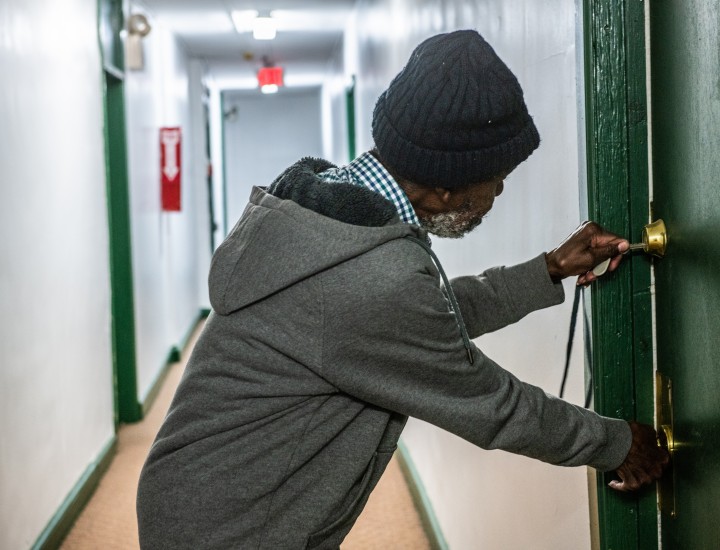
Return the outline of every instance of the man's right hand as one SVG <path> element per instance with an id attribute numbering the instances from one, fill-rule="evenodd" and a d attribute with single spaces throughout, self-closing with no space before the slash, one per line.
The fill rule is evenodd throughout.
<path id="1" fill-rule="evenodd" d="M 622 258 L 622 254 L 628 250 L 629 246 L 628 241 L 606 230 L 594 222 L 584 222 L 556 248 L 547 253 L 545 257 L 551 279 L 556 283 L 566 277 L 578 275 L 578 285 L 587 285 L 598 277 L 592 272 L 593 268 L 607 259 L 612 259 L 607 270 L 612 271 L 618 267 Z"/>
<path id="2" fill-rule="evenodd" d="M 657 433 L 651 426 L 634 422 L 629 422 L 632 434 L 632 443 L 626 459 L 618 468 L 616 472 L 620 479 L 611 481 L 608 486 L 618 491 L 625 492 L 635 491 L 660 479 L 670 460 L 669 452 L 658 445 Z"/>

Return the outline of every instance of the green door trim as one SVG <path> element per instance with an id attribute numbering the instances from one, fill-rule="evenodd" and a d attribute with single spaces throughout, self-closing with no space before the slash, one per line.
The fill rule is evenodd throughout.
<path id="1" fill-rule="evenodd" d="M 113 359 L 113 373 L 115 389 L 115 424 L 139 421 L 142 417 L 142 408 L 137 397 L 137 376 L 131 234 L 128 164 L 124 88 L 124 64 L 120 32 L 123 26 L 122 0 L 99 0 L 98 9 L 99 40 L 103 70 L 105 158 L 106 168 L 106 188 L 110 249 L 111 324 Z"/>
<path id="2" fill-rule="evenodd" d="M 586 109 L 588 213 L 590 218 L 618 234 L 637 240 L 650 216 L 649 207 L 645 17 L 645 3 L 640 0 L 619 0 L 615 2 L 583 1 Z M 652 424 L 654 415 L 651 263 L 646 257 L 637 255 L 624 261 L 619 271 L 594 284 L 591 293 L 591 312 L 593 363 L 593 390 L 595 410 L 601 414 Z M 607 487 L 613 472 L 597 475 L 597 500 L 600 547 L 604 549 L 657 549 L 657 507 L 654 487 L 636 495 L 619 494 Z"/>
<path id="3" fill-rule="evenodd" d="M 348 143 L 348 151 L 349 163 L 356 159 L 356 110 L 355 106 L 356 84 L 356 78 L 353 74 L 351 83 L 347 88 L 345 92 L 346 110 L 347 135 Z"/>

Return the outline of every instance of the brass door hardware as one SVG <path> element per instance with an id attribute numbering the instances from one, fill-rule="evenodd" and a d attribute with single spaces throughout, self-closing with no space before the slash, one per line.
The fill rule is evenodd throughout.
<path id="1" fill-rule="evenodd" d="M 644 226 L 642 234 L 642 243 L 631 244 L 627 252 L 637 250 L 641 250 L 646 253 L 658 257 L 662 257 L 665 255 L 668 239 L 665 225 L 662 219 L 659 219 Z"/>
<path id="2" fill-rule="evenodd" d="M 665 225 L 662 219 L 659 219 L 644 226 L 642 233 L 642 243 L 631 244 L 626 253 L 636 250 L 641 250 L 648 254 L 661 258 L 665 255 L 668 239 Z M 598 277 L 603 275 L 607 270 L 612 259 L 610 258 L 597 265 L 592 271 Z"/>
<path id="3" fill-rule="evenodd" d="M 673 464 L 673 456 L 675 451 L 673 406 L 672 393 L 672 380 L 658 371 L 656 375 L 656 411 L 658 431 L 658 445 L 667 449 L 670 455 L 670 464 L 664 475 L 657 483 L 658 505 L 661 512 L 672 518 L 677 518 L 675 491 L 675 474 Z"/>
<path id="4" fill-rule="evenodd" d="M 642 233 L 643 249 L 645 253 L 659 257 L 663 257 L 665 254 L 668 241 L 666 227 L 662 219 L 659 219 L 645 226 Z"/>

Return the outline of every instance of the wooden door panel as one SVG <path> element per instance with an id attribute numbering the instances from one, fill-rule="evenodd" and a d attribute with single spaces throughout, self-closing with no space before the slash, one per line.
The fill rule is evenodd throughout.
<path id="1" fill-rule="evenodd" d="M 720 0 L 660 0 L 651 3 L 652 145 L 654 183 L 653 216 L 665 219 L 670 240 L 667 256 L 656 264 L 656 310 L 658 370 L 672 379 L 673 388 L 676 450 L 674 456 L 677 518 L 662 517 L 662 540 L 664 549 L 689 549 L 720 548 L 720 357 L 720 147 Z"/>

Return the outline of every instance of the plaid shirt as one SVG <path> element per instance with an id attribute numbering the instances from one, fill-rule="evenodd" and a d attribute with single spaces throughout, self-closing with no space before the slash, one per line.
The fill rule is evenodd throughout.
<path id="1" fill-rule="evenodd" d="M 325 181 L 333 183 L 348 183 L 360 186 L 364 186 L 379 194 L 394 204 L 401 220 L 407 224 L 421 225 L 413 208 L 405 193 L 380 162 L 379 162 L 371 153 L 366 152 L 346 166 L 339 168 L 332 168 L 318 175 Z"/>

